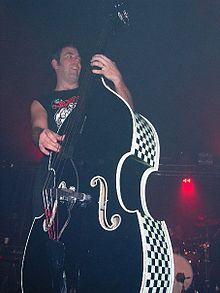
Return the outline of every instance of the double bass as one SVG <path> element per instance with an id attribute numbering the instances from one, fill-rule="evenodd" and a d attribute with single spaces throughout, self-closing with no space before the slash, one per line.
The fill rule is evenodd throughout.
<path id="1" fill-rule="evenodd" d="M 140 114 L 134 112 L 121 96 L 111 89 L 102 76 L 100 84 L 88 92 L 87 87 L 83 87 L 78 105 L 67 118 L 59 131 L 60 135 L 65 133 L 65 139 L 60 153 L 50 154 L 48 161 L 48 170 L 42 190 L 42 195 L 44 206 L 44 212 L 33 221 L 24 251 L 21 273 L 21 284 L 22 292 L 65 292 L 90 293 L 113 292 L 117 293 L 126 292 L 132 293 L 157 292 L 172 292 L 174 271 L 173 264 L 172 248 L 167 228 L 165 222 L 153 219 L 147 207 L 147 197 L 146 190 L 147 180 L 150 174 L 158 169 L 160 148 L 159 141 L 156 131 L 152 124 Z M 117 14 L 122 19 L 122 14 L 120 10 Z M 122 8 L 118 3 L 116 8 Z"/>

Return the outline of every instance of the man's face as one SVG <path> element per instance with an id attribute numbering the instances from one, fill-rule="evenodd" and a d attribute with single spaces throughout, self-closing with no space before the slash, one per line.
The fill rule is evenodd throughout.
<path id="1" fill-rule="evenodd" d="M 60 56 L 60 60 L 59 62 L 54 60 L 51 62 L 54 62 L 53 68 L 54 68 L 57 74 L 57 77 L 61 80 L 72 83 L 78 82 L 79 77 L 81 69 L 81 61 L 80 56 L 77 49 L 72 47 L 64 47 L 61 52 Z"/>

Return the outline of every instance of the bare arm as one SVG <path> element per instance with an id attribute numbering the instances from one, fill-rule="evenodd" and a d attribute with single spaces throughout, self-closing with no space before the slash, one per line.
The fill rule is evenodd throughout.
<path id="1" fill-rule="evenodd" d="M 40 149 L 43 154 L 48 155 L 49 155 L 49 151 L 53 151 L 57 152 L 59 151 L 61 146 L 60 147 L 59 141 L 62 141 L 64 138 L 64 136 L 61 136 L 54 132 L 48 129 L 48 126 L 47 113 L 44 107 L 36 100 L 34 100 L 31 105 L 31 116 L 32 136 L 33 140 L 35 144 L 35 145 L 39 146 Z"/>
<path id="2" fill-rule="evenodd" d="M 91 61 L 91 65 L 93 66 L 100 67 L 100 69 L 92 69 L 92 73 L 99 74 L 104 76 L 108 79 L 113 82 L 115 89 L 116 92 L 129 104 L 132 109 L 134 108 L 132 97 L 130 92 L 123 80 L 123 78 L 115 63 L 105 56 L 101 54 L 97 54 L 92 57 Z"/>

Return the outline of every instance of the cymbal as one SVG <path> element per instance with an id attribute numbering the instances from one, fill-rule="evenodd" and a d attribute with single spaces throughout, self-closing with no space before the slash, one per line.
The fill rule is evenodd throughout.
<path id="1" fill-rule="evenodd" d="M 200 227 L 204 227 L 218 225 L 220 224 L 220 218 L 214 218 L 200 217 L 200 219 L 199 217 L 195 223 L 195 226 Z"/>

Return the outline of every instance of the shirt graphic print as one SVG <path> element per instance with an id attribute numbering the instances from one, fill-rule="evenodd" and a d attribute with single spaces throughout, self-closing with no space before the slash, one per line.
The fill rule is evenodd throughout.
<path id="1" fill-rule="evenodd" d="M 58 129 L 60 128 L 65 120 L 76 106 L 79 98 L 79 96 L 73 96 L 65 100 L 59 99 L 61 98 L 55 98 L 57 99 L 53 100 L 51 105 L 53 110 L 56 110 L 54 115 L 54 119 L 57 125 Z"/>

